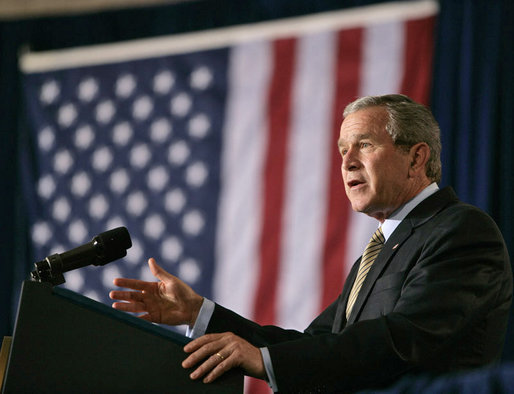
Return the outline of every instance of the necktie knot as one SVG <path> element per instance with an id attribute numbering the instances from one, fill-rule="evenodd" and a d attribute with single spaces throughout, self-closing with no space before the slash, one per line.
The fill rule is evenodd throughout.
<path id="1" fill-rule="evenodd" d="M 378 227 L 374 234 L 372 236 L 370 240 L 370 244 L 372 242 L 383 244 L 385 243 L 385 238 L 382 231 L 381 227 L 382 226 Z"/>
<path id="2" fill-rule="evenodd" d="M 346 311 L 346 317 L 349 318 L 351 312 L 360 290 L 371 267 L 376 258 L 384 246 L 385 240 L 381 227 L 379 227 L 372 236 L 365 249 L 361 259 L 357 275 L 353 285 L 348 299 Z"/>

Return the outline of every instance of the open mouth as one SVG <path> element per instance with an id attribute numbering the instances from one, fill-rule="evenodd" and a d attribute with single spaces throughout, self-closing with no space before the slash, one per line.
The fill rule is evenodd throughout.
<path id="1" fill-rule="evenodd" d="M 347 182 L 348 187 L 351 189 L 358 187 L 360 185 L 364 184 L 364 182 L 362 181 L 357 180 L 354 180 Z"/>

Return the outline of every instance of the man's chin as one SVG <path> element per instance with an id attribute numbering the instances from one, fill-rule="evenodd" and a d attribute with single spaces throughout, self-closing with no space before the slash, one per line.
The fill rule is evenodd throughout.
<path id="1" fill-rule="evenodd" d="M 372 217 L 376 210 L 373 206 L 368 203 L 370 202 L 358 201 L 354 201 L 356 202 L 351 202 L 352 210 L 356 212 L 365 214 Z"/>
<path id="2" fill-rule="evenodd" d="M 362 213 L 368 216 L 381 222 L 383 222 L 389 215 L 390 214 L 386 212 L 391 212 L 383 209 L 379 209 L 377 206 L 367 205 L 366 204 L 360 205 L 353 205 L 352 203 L 352 209 L 356 212 Z"/>
<path id="3" fill-rule="evenodd" d="M 361 213 L 368 214 L 369 210 L 369 206 L 368 205 L 361 202 L 351 202 L 352 209 L 353 211 Z"/>

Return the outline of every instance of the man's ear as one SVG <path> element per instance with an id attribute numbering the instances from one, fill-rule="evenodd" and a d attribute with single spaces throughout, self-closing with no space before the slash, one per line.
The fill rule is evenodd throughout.
<path id="1" fill-rule="evenodd" d="M 430 149 L 425 142 L 421 142 L 414 145 L 410 148 L 409 153 L 411 163 L 409 171 L 409 175 L 412 176 L 419 175 L 420 171 L 421 172 L 426 175 L 426 164 L 430 157 Z"/>

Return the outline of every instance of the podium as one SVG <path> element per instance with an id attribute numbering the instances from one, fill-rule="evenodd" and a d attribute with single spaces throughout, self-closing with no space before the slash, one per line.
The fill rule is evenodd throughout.
<path id="1" fill-rule="evenodd" d="M 190 370 L 186 370 L 180 365 L 186 356 L 182 347 L 191 339 L 67 290 L 42 283 L 26 281 L 23 285 L 18 312 L 2 388 L 2 393 L 154 393 L 220 393 L 227 394 L 243 392 L 243 373 L 239 370 L 233 370 L 212 383 L 207 384 L 189 379 Z"/>

